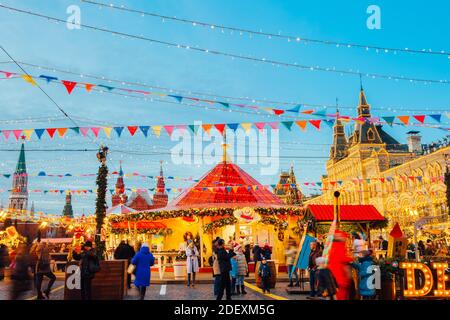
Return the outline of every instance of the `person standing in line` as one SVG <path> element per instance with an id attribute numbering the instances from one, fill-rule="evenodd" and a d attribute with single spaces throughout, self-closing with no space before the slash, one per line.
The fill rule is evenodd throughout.
<path id="1" fill-rule="evenodd" d="M 46 242 L 40 242 L 36 250 L 37 257 L 36 270 L 36 281 L 37 299 L 41 300 L 45 298 L 49 299 L 51 291 L 53 285 L 56 280 L 56 276 L 52 272 L 50 264 L 50 255 L 48 246 Z M 47 288 L 43 293 L 41 290 L 42 284 L 44 276 L 48 278 L 49 280 Z"/>
<path id="2" fill-rule="evenodd" d="M 244 278 L 248 272 L 248 265 L 243 251 L 241 246 L 239 245 L 235 248 L 237 252 L 237 253 L 235 257 L 234 257 L 237 263 L 236 287 L 236 290 L 237 294 L 247 294 L 246 290 L 245 292 Z"/>
<path id="3" fill-rule="evenodd" d="M 6 245 L 2 244 L 0 246 L 0 281 L 4 279 L 4 272 L 5 268 L 9 265 L 8 259 L 9 261 L 8 249 Z"/>
<path id="4" fill-rule="evenodd" d="M 131 262 L 135 267 L 135 279 L 134 284 L 139 290 L 140 296 L 140 300 L 144 300 L 146 292 L 147 287 L 150 287 L 151 271 L 150 267 L 154 265 L 154 256 L 150 251 L 148 243 L 144 243 L 139 251 L 133 258 Z"/>
<path id="5" fill-rule="evenodd" d="M 192 275 L 192 287 L 194 287 L 195 286 L 196 274 L 199 270 L 199 252 L 192 239 L 188 239 L 188 244 L 186 250 L 186 260 L 188 279 L 187 286 L 190 287 L 191 285 L 191 273 Z"/>
<path id="6" fill-rule="evenodd" d="M 249 266 L 248 265 L 251 260 L 251 248 L 249 243 L 248 242 L 245 246 L 244 254 L 246 259 L 247 266 Z M 247 271 L 246 277 L 250 276 L 249 275 L 249 272 L 247 267 Z"/>
<path id="7" fill-rule="evenodd" d="M 262 260 L 262 248 L 258 245 L 260 244 L 255 244 L 253 248 L 253 259 L 256 265 L 257 262 Z"/>
<path id="8" fill-rule="evenodd" d="M 310 277 L 310 282 L 309 280 L 310 286 L 310 297 L 315 297 L 317 293 L 316 288 L 317 290 L 316 283 L 317 283 L 316 279 L 316 275 L 317 267 L 316 260 L 321 254 L 320 250 L 317 243 L 315 242 L 311 242 L 310 244 L 310 248 L 311 250 L 309 256 L 308 265 L 308 269 Z"/>
<path id="9" fill-rule="evenodd" d="M 238 263 L 236 259 L 236 254 L 233 249 L 230 249 L 229 251 L 231 267 L 230 273 L 231 281 L 231 295 L 235 295 L 236 293 L 236 284 L 238 272 Z"/>
<path id="10" fill-rule="evenodd" d="M 121 241 L 121 242 L 118 246 L 114 252 L 114 259 L 119 260 L 127 260 L 129 265 L 131 263 L 131 259 L 134 257 L 135 253 L 133 247 L 124 241 Z M 127 284 L 129 290 L 131 287 L 131 274 L 127 273 Z"/>
<path id="11" fill-rule="evenodd" d="M 338 288 L 337 282 L 332 273 L 326 266 L 326 258 L 322 257 L 318 257 L 316 260 L 317 269 L 316 273 L 317 291 L 317 296 L 321 299 L 325 299 L 329 298 L 331 300 L 336 300 L 336 295 Z"/>
<path id="12" fill-rule="evenodd" d="M 225 243 L 223 239 L 219 239 L 217 242 L 218 247 L 217 251 L 217 255 L 219 264 L 220 272 L 220 283 L 218 295 L 216 300 L 222 300 L 225 290 L 226 294 L 226 300 L 231 300 L 231 286 L 230 275 L 231 267 L 230 256 L 228 252 L 224 249 L 224 243 Z"/>
<path id="13" fill-rule="evenodd" d="M 258 273 L 261 278 L 261 281 L 263 293 L 270 293 L 270 279 L 272 275 L 270 268 L 270 267 L 267 263 L 267 261 L 264 257 L 263 260 L 261 262 Z"/>
<path id="14" fill-rule="evenodd" d="M 80 261 L 81 289 L 81 300 L 92 300 L 92 281 L 96 274 L 100 269 L 100 265 L 99 260 L 94 249 L 91 241 L 86 241 L 83 246 L 83 250 L 81 253 L 73 252 L 73 258 L 78 261 Z"/>
<path id="15" fill-rule="evenodd" d="M 368 285 L 370 280 L 369 278 L 373 276 L 373 271 L 372 267 L 374 263 L 373 262 L 372 252 L 370 250 L 362 251 L 362 257 L 358 258 L 358 262 L 353 262 L 352 265 L 357 271 L 358 275 L 358 284 L 359 294 L 362 300 L 371 300 L 375 298 L 376 293 L 375 286 L 372 287 Z"/>

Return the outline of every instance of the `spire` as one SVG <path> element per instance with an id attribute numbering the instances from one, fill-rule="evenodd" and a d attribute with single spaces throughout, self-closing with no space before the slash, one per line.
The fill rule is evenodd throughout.
<path id="1" fill-rule="evenodd" d="M 25 156 L 24 141 L 22 141 L 22 143 L 18 161 L 15 173 L 17 174 L 21 174 L 26 173 L 26 165 Z"/>
<path id="2" fill-rule="evenodd" d="M 163 162 L 161 159 L 160 164 L 160 177 L 161 177 L 165 176 L 163 174 Z"/>
<path id="3" fill-rule="evenodd" d="M 360 74 L 360 89 L 359 98 L 358 113 L 358 117 L 371 117 L 370 110 L 370 106 L 367 102 L 367 98 L 366 98 L 362 82 L 362 77 Z"/>
<path id="4" fill-rule="evenodd" d="M 119 177 L 123 177 L 122 162 L 123 161 L 118 162 L 120 163 L 119 176 Z"/>
<path id="5" fill-rule="evenodd" d="M 222 162 L 227 163 L 225 162 L 230 162 L 230 161 L 227 150 L 228 146 L 226 138 L 226 129 L 223 134 L 223 141 L 222 145 L 223 151 Z"/>
<path id="6" fill-rule="evenodd" d="M 346 137 L 342 123 L 340 119 L 340 115 L 338 105 L 338 99 L 336 99 L 336 120 L 333 129 L 333 143 L 330 150 L 330 160 L 338 161 L 344 158 L 347 154 L 347 141 Z"/>
<path id="7" fill-rule="evenodd" d="M 73 210 L 71 200 L 71 193 L 69 190 L 66 192 L 66 196 L 65 205 L 62 212 L 63 216 L 68 217 L 73 217 Z"/>

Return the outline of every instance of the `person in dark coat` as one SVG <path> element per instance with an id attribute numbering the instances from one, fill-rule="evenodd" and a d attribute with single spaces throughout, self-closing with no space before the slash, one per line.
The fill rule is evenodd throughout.
<path id="1" fill-rule="evenodd" d="M 336 300 L 336 295 L 338 286 L 336 280 L 331 271 L 327 268 L 325 266 L 326 259 L 323 257 L 319 257 L 315 260 L 318 267 L 317 272 L 317 296 L 326 299 L 327 297 L 331 300 Z"/>
<path id="2" fill-rule="evenodd" d="M 56 276 L 52 272 L 50 264 L 50 251 L 47 243 L 38 241 L 39 245 L 37 246 L 36 253 L 37 257 L 36 270 L 36 281 L 37 299 L 40 300 L 44 299 L 44 294 L 47 299 L 49 299 L 52 286 L 56 280 Z M 43 279 L 46 276 L 49 280 L 46 290 L 43 293 L 41 290 Z"/>
<path id="3" fill-rule="evenodd" d="M 114 259 L 119 260 L 127 260 L 129 265 L 131 263 L 131 259 L 134 257 L 135 253 L 134 248 L 124 241 L 121 241 L 121 242 L 116 249 L 114 253 Z M 127 273 L 127 284 L 129 290 L 131 287 L 131 274 Z"/>
<path id="4" fill-rule="evenodd" d="M 244 248 L 244 254 L 247 264 L 248 265 L 251 260 L 251 253 L 250 244 L 246 244 Z M 247 272 L 246 277 L 250 276 L 249 275 L 249 271 L 247 267 Z"/>
<path id="5" fill-rule="evenodd" d="M 226 292 L 226 300 L 231 300 L 231 282 L 230 278 L 231 264 L 231 255 L 225 250 L 224 245 L 224 240 L 220 238 L 217 242 L 217 258 L 219 263 L 220 273 L 220 282 L 219 291 L 217 296 L 217 300 L 222 300 L 224 292 Z"/>
<path id="6" fill-rule="evenodd" d="M 316 289 L 316 285 L 317 281 L 316 276 L 317 267 L 316 260 L 321 254 L 320 248 L 318 246 L 316 242 L 311 242 L 310 245 L 310 249 L 311 249 L 308 262 L 308 269 L 310 277 L 310 297 L 315 297 L 317 293 Z"/>
<path id="7" fill-rule="evenodd" d="M 269 245 L 270 244 L 265 244 L 265 245 L 262 250 L 262 253 L 263 259 L 270 260 L 271 258 L 272 251 Z"/>
<path id="8" fill-rule="evenodd" d="M 9 256 L 7 247 L 3 244 L 1 244 L 0 247 L 0 281 L 4 279 L 4 270 L 9 264 Z"/>
<path id="9" fill-rule="evenodd" d="M 32 284 L 31 258 L 28 252 L 26 245 L 22 243 L 18 246 L 16 254 L 14 263 L 14 267 L 11 271 L 11 275 L 12 285 L 10 295 L 10 300 L 17 300 L 21 298 L 23 294 L 31 289 Z"/>
<path id="10" fill-rule="evenodd" d="M 86 241 L 83 246 L 83 250 L 79 255 L 76 251 L 73 254 L 74 259 L 80 261 L 81 288 L 81 296 L 82 300 L 92 300 L 92 281 L 96 274 L 100 269 L 100 265 L 99 260 L 94 249 L 91 241 Z"/>
<path id="11" fill-rule="evenodd" d="M 374 265 L 372 254 L 371 250 L 367 250 L 362 253 L 363 256 L 360 258 L 358 258 L 358 262 L 353 262 L 352 265 L 358 272 L 358 287 L 360 296 L 364 300 L 370 300 L 375 298 L 376 292 L 375 287 L 370 288 L 369 283 L 369 277 L 373 276 L 374 270 L 370 267 Z"/>
<path id="12" fill-rule="evenodd" d="M 388 241 L 386 240 L 381 236 L 379 236 L 379 249 L 382 250 L 388 250 Z"/>
<path id="13" fill-rule="evenodd" d="M 271 272 L 270 267 L 267 263 L 267 261 L 264 257 L 259 267 L 258 273 L 261 278 L 261 281 L 263 293 L 266 293 L 266 290 L 269 294 L 270 292 L 270 286 L 269 282 L 272 275 Z"/>
<path id="14" fill-rule="evenodd" d="M 255 244 L 253 248 L 253 259 L 256 265 L 257 261 L 262 261 L 262 251 L 261 247 L 257 244 Z"/>
<path id="15" fill-rule="evenodd" d="M 146 292 L 146 288 L 150 285 L 151 272 L 150 268 L 154 265 L 154 255 L 150 252 L 148 243 L 143 243 L 138 253 L 132 259 L 131 263 L 136 266 L 135 271 L 135 279 L 134 284 L 139 290 L 140 296 L 140 300 L 144 300 Z"/>

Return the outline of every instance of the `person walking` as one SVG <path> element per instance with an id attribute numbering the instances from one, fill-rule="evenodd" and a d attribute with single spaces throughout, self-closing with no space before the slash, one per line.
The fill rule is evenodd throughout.
<path id="1" fill-rule="evenodd" d="M 195 286 L 196 274 L 199 270 L 199 252 L 192 239 L 188 239 L 188 244 L 186 250 L 186 260 L 188 279 L 187 286 L 190 287 L 190 286 L 194 287 Z M 191 281 L 191 274 L 192 276 L 192 284 Z"/>
<path id="2" fill-rule="evenodd" d="M 257 262 L 262 260 L 262 248 L 257 244 L 255 244 L 253 248 L 253 260 L 255 263 L 256 264 Z"/>
<path id="3" fill-rule="evenodd" d="M 246 258 L 241 246 L 239 245 L 235 247 L 236 252 L 237 252 L 235 257 L 234 258 L 236 261 L 237 266 L 236 283 L 236 293 L 238 294 L 242 293 L 243 294 L 248 294 L 245 290 L 244 279 L 245 277 L 248 273 L 248 266 Z"/>
<path id="4" fill-rule="evenodd" d="M 297 258 L 297 249 L 294 242 L 290 242 L 289 246 L 285 253 L 286 258 L 286 262 L 289 279 L 289 283 L 288 287 L 293 287 L 293 277 L 295 277 L 297 287 L 299 284 L 299 280 L 296 268 L 296 266 L 294 266 L 296 258 Z"/>
<path id="5" fill-rule="evenodd" d="M 310 282 L 309 280 L 310 286 L 310 297 L 315 297 L 317 293 L 317 286 L 316 288 L 317 280 L 316 275 L 317 267 L 316 260 L 321 254 L 320 249 L 318 246 L 317 242 L 311 242 L 310 245 L 310 251 L 308 263 L 308 269 L 310 277 Z"/>
<path id="6" fill-rule="evenodd" d="M 264 259 L 268 260 L 272 259 L 271 258 L 272 251 L 270 246 L 267 242 L 262 250 L 262 254 Z"/>
<path id="7" fill-rule="evenodd" d="M 30 290 L 32 286 L 32 280 L 31 259 L 26 246 L 23 242 L 17 247 L 16 254 L 14 260 L 14 267 L 11 271 L 11 275 L 12 285 L 10 293 L 10 300 L 18 300 L 22 297 L 24 293 Z"/>
<path id="8" fill-rule="evenodd" d="M 270 284 L 269 282 L 272 275 L 270 268 L 270 267 L 267 263 L 267 259 L 263 258 L 260 265 L 258 272 L 259 276 L 261 277 L 261 281 L 263 293 L 270 293 Z"/>
<path id="9" fill-rule="evenodd" d="M 231 300 L 231 285 L 230 276 L 231 266 L 230 257 L 229 253 L 225 250 L 224 245 L 224 240 L 220 238 L 217 242 L 217 256 L 219 264 L 220 272 L 220 284 L 218 293 L 217 300 L 222 300 L 225 290 L 226 294 L 226 300 Z"/>
<path id="10" fill-rule="evenodd" d="M 146 288 L 150 285 L 151 272 L 150 268 L 154 265 L 154 256 L 150 251 L 148 243 L 143 243 L 139 251 L 133 258 L 131 262 L 135 267 L 135 279 L 134 284 L 139 290 L 140 300 L 144 300 L 146 292 Z"/>
<path id="11" fill-rule="evenodd" d="M 251 244 L 247 243 L 244 248 L 245 248 L 244 251 L 244 255 L 246 259 L 247 265 L 248 267 L 248 265 L 251 260 L 251 250 L 250 245 Z M 247 272 L 246 277 L 250 276 L 249 275 L 249 271 L 247 267 Z"/>
<path id="12" fill-rule="evenodd" d="M 317 291 L 317 296 L 322 299 L 326 299 L 328 298 L 331 300 L 336 300 L 336 295 L 338 288 L 336 280 L 332 273 L 326 266 L 326 258 L 322 257 L 318 257 L 316 260 L 317 269 L 316 273 Z"/>
<path id="13" fill-rule="evenodd" d="M 121 241 L 121 242 L 118 246 L 114 252 L 114 259 L 119 260 L 127 260 L 129 265 L 131 263 L 131 259 L 134 257 L 135 253 L 134 248 L 124 241 Z M 131 274 L 127 272 L 127 286 L 129 290 L 131 287 Z"/>
<path id="14" fill-rule="evenodd" d="M 39 240 L 38 245 L 36 251 L 37 258 L 36 267 L 36 281 L 37 299 L 41 300 L 46 298 L 49 299 L 51 291 L 53 285 L 56 280 L 56 276 L 52 272 L 50 264 L 50 255 L 49 251 L 48 244 Z M 44 292 L 41 291 L 43 279 L 46 276 L 49 280 L 47 288 Z"/>
<path id="15" fill-rule="evenodd" d="M 91 241 L 86 241 L 83 246 L 83 249 L 81 253 L 73 252 L 74 259 L 80 261 L 81 288 L 81 300 L 92 300 L 92 281 L 96 274 L 100 269 L 100 265 L 99 260 L 94 249 Z"/>
<path id="16" fill-rule="evenodd" d="M 238 263 L 236 259 L 236 254 L 233 249 L 230 249 L 229 251 L 231 267 L 230 273 L 231 281 L 231 295 L 235 295 L 236 293 L 236 282 L 238 274 Z"/>

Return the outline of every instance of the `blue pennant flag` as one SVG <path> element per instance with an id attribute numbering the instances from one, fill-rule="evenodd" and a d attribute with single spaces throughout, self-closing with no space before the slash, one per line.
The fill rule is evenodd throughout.
<path id="1" fill-rule="evenodd" d="M 38 174 L 38 176 L 46 176 L 46 173 L 44 171 L 40 171 Z"/>
<path id="2" fill-rule="evenodd" d="M 391 116 L 387 117 L 382 117 L 387 123 L 390 126 L 392 126 L 394 122 L 395 118 L 394 116 Z"/>
<path id="3" fill-rule="evenodd" d="M 429 115 L 429 117 L 430 117 L 439 123 L 441 122 L 441 116 L 443 115 L 439 114 L 432 114 L 434 115 Z"/>
<path id="4" fill-rule="evenodd" d="M 183 99 L 183 97 L 182 96 L 172 95 L 167 95 L 169 96 L 176 99 L 177 101 L 181 103 Z"/>
<path id="5" fill-rule="evenodd" d="M 116 132 L 118 136 L 119 137 L 120 137 L 124 128 L 125 127 L 114 127 L 114 129 Z"/>
<path id="6" fill-rule="evenodd" d="M 109 91 L 111 91 L 116 88 L 113 87 L 104 85 L 97 85 L 97 87 L 99 87 L 107 89 Z"/>
<path id="7" fill-rule="evenodd" d="M 38 77 L 44 79 L 48 82 L 46 83 L 50 83 L 51 81 L 55 81 L 59 79 L 57 77 L 42 75 L 41 75 Z"/>
<path id="8" fill-rule="evenodd" d="M 217 102 L 227 108 L 231 107 L 230 106 L 230 104 L 225 102 Z"/>
<path id="9" fill-rule="evenodd" d="M 41 139 L 42 136 L 45 131 L 45 129 L 35 129 L 35 132 L 38 138 Z"/>
<path id="10" fill-rule="evenodd" d="M 239 126 L 239 124 L 237 123 L 233 123 L 231 124 L 227 124 L 228 128 L 233 129 L 231 130 L 236 131 Z"/>
<path id="11" fill-rule="evenodd" d="M 300 105 L 296 105 L 294 108 L 286 110 L 288 112 L 298 113 L 302 107 L 302 105 L 298 104 Z"/>
<path id="12" fill-rule="evenodd" d="M 328 126 L 333 127 L 335 120 L 333 119 L 327 119 L 329 120 L 325 120 L 325 122 Z"/>
<path id="13" fill-rule="evenodd" d="M 148 136 L 148 132 L 150 127 L 148 126 L 141 126 L 139 127 L 142 132 L 146 138 Z"/>
<path id="14" fill-rule="evenodd" d="M 312 114 L 316 116 L 325 117 L 326 115 L 326 108 L 324 108 L 320 110 L 313 113 Z"/>

